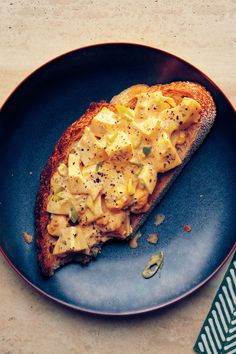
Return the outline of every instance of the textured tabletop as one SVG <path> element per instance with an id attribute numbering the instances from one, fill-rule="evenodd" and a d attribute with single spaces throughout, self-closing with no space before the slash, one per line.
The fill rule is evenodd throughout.
<path id="1" fill-rule="evenodd" d="M 25 76 L 50 59 L 67 51 L 86 45 L 105 42 L 134 42 L 157 47 L 175 54 L 191 62 L 214 80 L 222 89 L 234 105 L 236 105 L 236 0 L 218 1 L 180 1 L 148 0 L 144 1 L 84 0 L 0 0 L 0 106 L 15 87 Z M 41 354 L 64 353 L 95 354 L 142 353 L 181 354 L 190 353 L 209 308 L 215 292 L 226 269 L 228 262 L 223 268 L 208 284 L 186 299 L 166 309 L 143 316 L 116 319 L 112 318 L 103 318 L 82 314 L 64 308 L 48 300 L 33 290 L 11 270 L 4 259 L 0 255 L 0 354 L 37 353 Z"/>

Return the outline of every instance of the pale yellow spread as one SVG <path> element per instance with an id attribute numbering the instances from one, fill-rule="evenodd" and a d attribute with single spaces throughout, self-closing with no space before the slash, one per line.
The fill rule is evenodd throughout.
<path id="1" fill-rule="evenodd" d="M 126 238 L 132 231 L 130 224 L 130 212 L 138 212 L 145 207 L 148 197 L 153 191 L 158 180 L 158 173 L 163 173 L 181 164 L 181 159 L 175 147 L 185 143 L 185 129 L 199 120 L 201 106 L 195 100 L 185 97 L 178 106 L 171 97 L 164 97 L 160 91 L 152 93 L 144 93 L 137 96 L 137 103 L 134 110 L 121 106 L 116 106 L 116 111 L 114 112 L 104 107 L 93 119 L 90 125 L 86 127 L 82 136 L 71 148 L 67 161 L 60 164 L 51 179 L 51 194 L 48 201 L 47 210 L 51 215 L 51 221 L 48 227 L 49 234 L 58 238 L 53 251 L 54 255 L 62 255 L 68 252 L 78 252 L 89 254 L 92 247 L 114 235 L 121 238 Z"/>

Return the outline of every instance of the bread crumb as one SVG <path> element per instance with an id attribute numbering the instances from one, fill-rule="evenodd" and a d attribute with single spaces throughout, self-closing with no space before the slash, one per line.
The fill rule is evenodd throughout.
<path id="1" fill-rule="evenodd" d="M 23 237 L 26 243 L 30 244 L 31 242 L 32 244 L 33 239 L 32 235 L 28 234 L 30 233 L 24 232 L 23 233 Z"/>
<path id="2" fill-rule="evenodd" d="M 129 244 L 130 248 L 134 249 L 138 247 L 138 242 L 137 242 L 138 240 L 142 235 L 140 231 L 139 231 L 130 239 Z"/>
<path id="3" fill-rule="evenodd" d="M 154 234 L 149 234 L 147 238 L 147 241 L 152 244 L 156 244 L 158 241 L 158 234 L 156 233 L 152 233 Z"/>
<path id="4" fill-rule="evenodd" d="M 190 225 L 185 225 L 184 227 L 184 231 L 189 232 L 193 229 L 192 228 Z"/>
<path id="5" fill-rule="evenodd" d="M 157 226 L 163 223 L 165 219 L 165 215 L 160 213 L 156 215 L 154 224 L 156 225 L 154 226 Z"/>

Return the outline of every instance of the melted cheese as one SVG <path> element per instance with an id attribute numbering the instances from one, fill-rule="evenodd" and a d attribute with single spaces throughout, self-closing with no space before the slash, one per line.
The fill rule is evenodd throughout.
<path id="1" fill-rule="evenodd" d="M 95 116 L 89 126 L 85 128 L 83 135 L 72 147 L 67 160 L 60 164 L 51 179 L 51 194 L 48 200 L 47 211 L 52 214 L 51 221 L 47 228 L 50 235 L 58 237 L 53 254 L 61 255 L 67 252 L 81 252 L 89 255 L 90 248 L 108 239 L 111 234 L 125 239 L 131 232 L 129 211 L 136 213 L 144 210 L 150 194 L 152 194 L 158 181 L 158 173 L 163 173 L 181 164 L 181 159 L 178 153 L 178 145 L 184 144 L 186 136 L 185 129 L 199 120 L 201 107 L 195 100 L 185 97 L 178 106 L 172 98 L 163 96 L 160 91 L 143 93 L 137 96 L 137 103 L 134 110 L 118 105 L 114 111 L 104 108 Z"/>

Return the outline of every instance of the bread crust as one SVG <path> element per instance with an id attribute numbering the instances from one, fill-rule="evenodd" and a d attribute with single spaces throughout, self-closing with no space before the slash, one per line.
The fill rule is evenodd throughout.
<path id="1" fill-rule="evenodd" d="M 149 198 L 148 203 L 141 214 L 131 214 L 131 224 L 134 234 L 148 216 L 150 212 L 162 198 L 173 182 L 194 153 L 203 141 L 206 135 L 208 134 L 216 116 L 216 110 L 214 102 L 209 92 L 203 87 L 197 83 L 185 82 L 173 82 L 165 85 L 160 84 L 149 87 L 143 84 L 132 86 L 113 97 L 109 105 L 105 101 L 90 104 L 89 108 L 84 115 L 67 128 L 56 145 L 52 154 L 42 172 L 40 178 L 40 187 L 36 198 L 35 217 L 35 228 L 36 240 L 38 251 L 38 258 L 43 274 L 47 276 L 51 276 L 56 268 L 63 264 L 73 260 L 75 256 L 70 254 L 63 257 L 58 257 L 52 254 L 51 242 L 52 238 L 47 231 L 47 226 L 50 221 L 50 215 L 46 210 L 47 202 L 50 192 L 50 181 L 60 162 L 64 161 L 67 157 L 71 144 L 77 140 L 82 136 L 84 128 L 89 125 L 95 115 L 104 107 L 115 110 L 115 104 L 121 104 L 134 109 L 137 100 L 136 95 L 143 92 L 148 92 L 161 91 L 163 95 L 174 98 L 177 104 L 181 101 L 183 97 L 189 97 L 194 99 L 199 102 L 202 108 L 199 122 L 191 126 L 187 131 L 187 136 L 186 143 L 177 149 L 182 161 L 181 165 L 163 174 L 158 174 L 158 182 L 152 194 Z M 86 263 L 92 258 L 91 256 L 81 255 L 78 262 Z"/>

